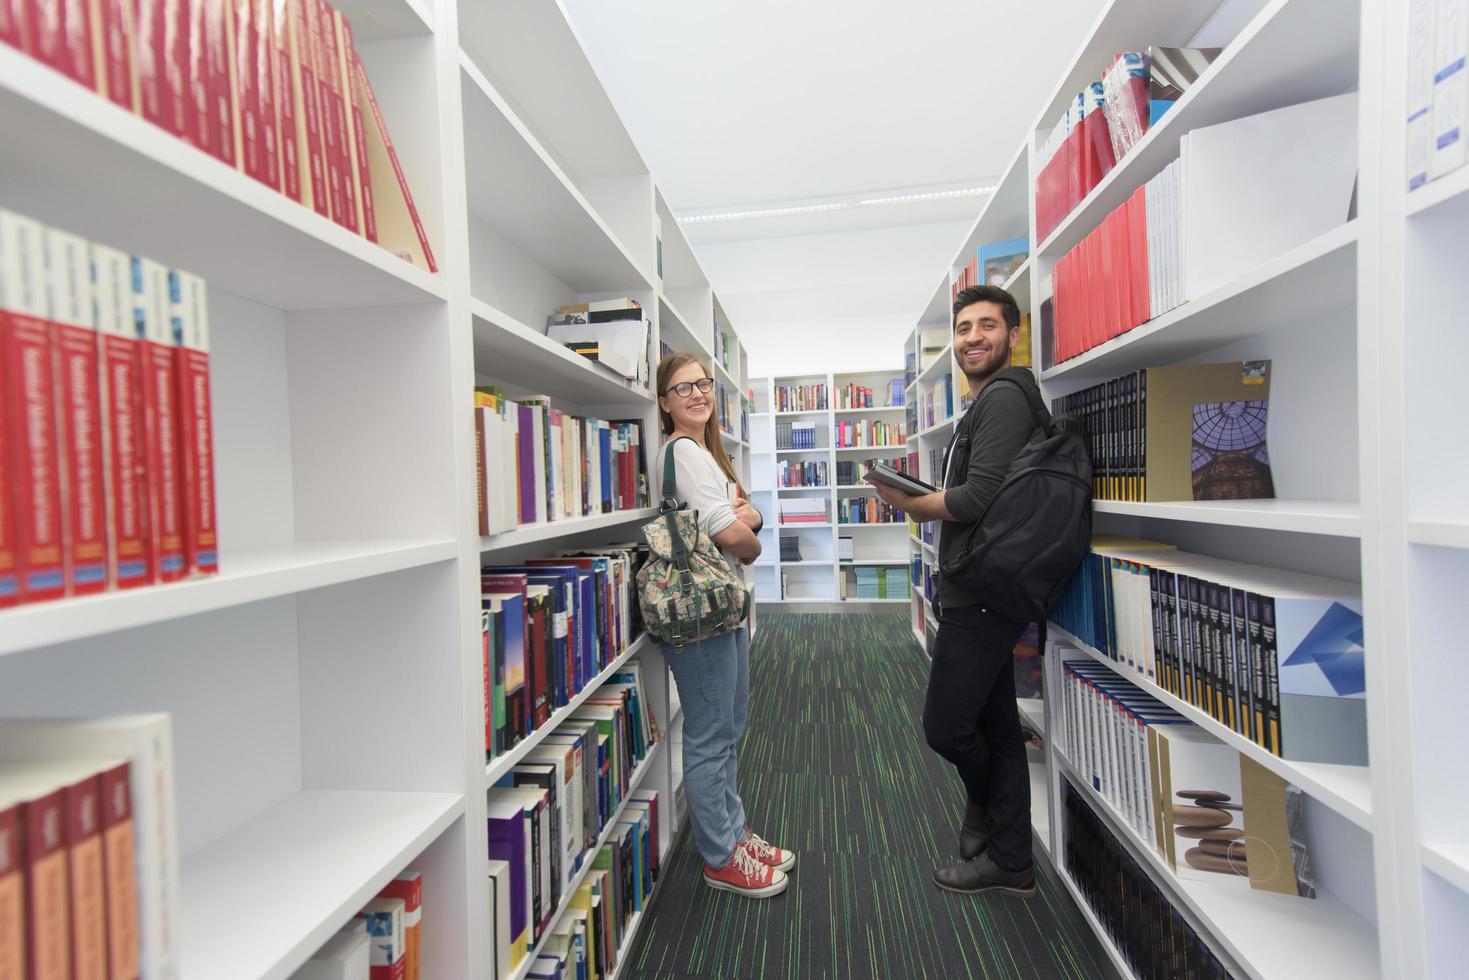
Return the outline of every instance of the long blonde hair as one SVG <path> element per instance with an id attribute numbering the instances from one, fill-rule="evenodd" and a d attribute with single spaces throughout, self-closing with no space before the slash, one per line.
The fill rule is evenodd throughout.
<path id="1" fill-rule="evenodd" d="M 706 422 L 703 435 L 705 446 L 721 470 L 739 489 L 740 497 L 746 495 L 723 446 L 718 414 L 718 403 L 711 397 L 711 404 L 714 408 Z M 689 364 L 699 365 L 707 379 L 713 377 L 707 365 L 699 358 L 688 353 L 674 352 L 662 358 L 657 367 L 656 376 L 657 395 L 661 397 L 669 397 L 669 383 L 674 374 Z M 674 422 L 672 416 L 659 404 L 660 429 L 665 437 L 674 432 Z"/>

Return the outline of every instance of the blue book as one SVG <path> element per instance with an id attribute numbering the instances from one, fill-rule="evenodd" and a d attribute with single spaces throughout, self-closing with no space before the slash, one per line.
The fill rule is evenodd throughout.
<path id="1" fill-rule="evenodd" d="M 574 687 L 575 677 L 569 667 L 575 647 L 574 638 L 569 635 L 569 628 L 575 618 L 577 599 L 577 568 L 564 566 L 484 567 L 481 575 L 525 575 L 529 584 L 548 586 L 551 590 L 553 617 L 551 642 L 553 649 L 548 674 L 548 692 L 554 706 L 564 706 L 579 689 Z"/>
<path id="2" fill-rule="evenodd" d="M 977 253 L 977 263 L 980 284 L 1003 286 L 1025 261 L 1029 251 L 1029 240 L 1027 236 L 1021 236 L 1010 240 L 979 246 Z"/>
<path id="3" fill-rule="evenodd" d="M 601 512 L 607 513 L 612 511 L 613 487 L 611 436 L 611 427 L 599 427 L 598 437 L 599 441 L 601 486 Z"/>

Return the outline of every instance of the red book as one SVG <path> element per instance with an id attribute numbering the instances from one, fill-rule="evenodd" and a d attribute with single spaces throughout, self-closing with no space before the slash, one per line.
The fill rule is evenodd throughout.
<path id="1" fill-rule="evenodd" d="M 135 320 L 139 327 L 138 344 L 144 424 L 145 456 L 151 549 L 154 556 L 155 581 L 164 582 L 180 579 L 187 573 L 183 549 L 182 473 L 179 450 L 174 351 L 170 328 L 168 271 L 151 260 L 134 258 Z"/>
<path id="2" fill-rule="evenodd" d="M 33 52 L 33 44 L 31 40 L 27 12 L 27 0 L 0 0 L 0 42 L 29 54 Z"/>
<path id="3" fill-rule="evenodd" d="M 95 0 L 97 21 L 94 25 L 94 48 L 96 52 L 98 89 L 104 96 L 123 108 L 136 112 L 138 108 L 135 101 L 136 89 L 133 82 L 134 36 L 131 0 Z M 1 8 L 7 0 L 0 0 Z"/>
<path id="4" fill-rule="evenodd" d="M 100 774 L 101 830 L 105 880 L 106 912 L 106 928 L 110 980 L 138 980 L 140 967 L 137 881 L 129 763 L 123 762 Z"/>
<path id="5" fill-rule="evenodd" d="M 361 87 L 354 83 L 360 67 L 360 60 L 356 51 L 350 24 L 338 10 L 335 15 L 338 32 L 339 59 L 342 66 L 342 87 L 350 108 L 349 123 L 353 138 L 350 147 L 361 214 L 363 235 L 371 242 L 378 243 L 371 178 L 367 154 L 367 141 Z"/>
<path id="6" fill-rule="evenodd" d="M 96 86 L 95 65 L 88 3 L 84 0 L 30 0 L 30 26 L 34 49 L 32 56 L 90 89 Z"/>
<path id="7" fill-rule="evenodd" d="M 167 89 L 168 79 L 165 64 L 165 11 L 163 3 L 152 0 L 128 0 L 133 30 L 132 45 L 136 83 L 135 103 L 139 114 L 146 120 L 165 129 L 169 128 Z"/>
<path id="8" fill-rule="evenodd" d="M 177 403 L 184 563 L 187 575 L 217 574 L 218 562 L 209 352 L 207 297 L 205 282 L 192 274 L 169 271 L 170 305 L 175 326 L 174 370 L 177 389 Z"/>
<path id="9" fill-rule="evenodd" d="M 292 71 L 290 77 L 292 86 L 302 201 L 323 216 L 330 218 L 330 196 L 326 168 L 319 82 L 315 68 L 313 0 L 280 0 L 286 4 Z"/>
<path id="10" fill-rule="evenodd" d="M 202 64 L 204 49 L 202 41 L 195 43 L 194 34 L 198 29 L 195 11 L 200 0 L 136 0 L 144 7 L 151 5 L 161 7 L 162 22 L 160 31 L 161 47 L 158 51 L 158 67 L 162 80 L 162 119 L 157 123 L 170 132 L 207 151 L 209 145 L 199 143 L 191 86 L 198 71 L 191 69 L 191 59 L 197 64 Z"/>
<path id="11" fill-rule="evenodd" d="M 404 946 L 406 965 L 406 980 L 420 980 L 421 970 L 422 875 L 418 872 L 408 871 L 398 876 L 379 893 L 380 897 L 402 899 L 405 904 L 403 920 Z"/>
<path id="12" fill-rule="evenodd" d="M 67 777 L 69 781 L 63 790 L 65 836 L 68 855 L 72 980 L 108 980 L 108 960 L 105 933 L 105 898 L 103 846 L 101 835 L 101 806 L 99 781 L 95 769 L 78 778 Z"/>
<path id="13" fill-rule="evenodd" d="M 65 817 L 64 794 L 57 781 L 41 774 L 22 772 L 10 776 L 6 787 L 18 802 L 19 835 L 25 898 L 27 976 L 33 980 L 60 980 L 71 977 L 68 860 L 64 831 Z"/>
<path id="14" fill-rule="evenodd" d="M 538 596 L 536 587 L 528 589 L 528 622 L 531 655 L 528 659 L 528 666 L 534 664 L 534 669 L 530 673 L 530 689 L 532 709 L 532 729 L 537 728 L 548 721 L 552 710 L 549 680 L 554 651 L 552 608 L 547 588 L 541 587 Z"/>
<path id="15" fill-rule="evenodd" d="M 20 602 L 60 598 L 65 590 L 59 447 L 53 381 L 54 334 L 48 321 L 43 237 L 41 224 L 10 212 L 0 211 L 0 377 L 2 381 L 10 489 L 13 514 L 14 563 Z"/>
<path id="16" fill-rule="evenodd" d="M 202 53 L 196 50 L 190 58 L 193 77 L 196 144 L 230 166 L 237 166 L 238 138 L 234 56 L 235 26 L 232 14 L 233 0 L 189 0 L 195 9 L 194 22 L 202 24 L 202 37 L 196 30 L 195 41 L 203 45 Z"/>
<path id="17" fill-rule="evenodd" d="M 354 178 L 350 166 L 348 143 L 351 137 L 347 122 L 347 111 L 341 86 L 341 76 L 337 68 L 337 50 L 333 11 L 325 0 L 313 0 L 316 12 L 317 68 L 321 97 L 325 139 L 324 143 L 333 221 L 354 232 L 358 230 L 357 199 L 352 187 Z"/>
<path id="18" fill-rule="evenodd" d="M 18 805 L 8 800 L 0 803 L 0 977 L 21 977 L 25 970 L 25 901 L 21 860 Z"/>
<path id="19" fill-rule="evenodd" d="M 280 189 L 279 161 L 276 144 L 276 117 L 273 68 L 274 50 L 271 28 L 271 0 L 232 0 L 234 7 L 234 45 L 238 96 L 239 140 L 241 151 L 241 168 L 249 176 L 275 189 Z"/>
<path id="20" fill-rule="evenodd" d="M 153 583 L 155 575 L 150 529 L 146 479 L 146 438 L 142 398 L 141 359 L 133 321 L 132 262 L 125 253 L 95 245 L 91 249 L 99 347 L 100 398 L 107 505 L 108 553 L 112 562 L 108 577 L 114 588 L 127 588 Z"/>
<path id="21" fill-rule="evenodd" d="M 1151 319 L 1150 280 L 1148 266 L 1146 196 L 1146 187 L 1139 187 L 1132 195 L 1130 213 L 1130 258 L 1135 322 L 1141 324 Z"/>
<path id="22" fill-rule="evenodd" d="M 63 560 L 67 594 L 85 594 L 103 591 L 108 585 L 108 565 L 103 453 L 99 395 L 98 337 L 95 324 L 89 248 L 84 239 L 49 228 L 45 233 L 49 303 L 54 345 L 54 384 L 58 399 L 57 432 L 60 451 L 64 555 Z"/>
<path id="23" fill-rule="evenodd" d="M 273 83 L 272 101 L 275 108 L 277 145 L 281 191 L 293 200 L 302 201 L 301 174 L 296 111 L 296 93 L 293 75 L 291 41 L 291 14 L 289 0 L 271 0 L 271 18 L 270 39 L 273 55 L 272 79 Z"/>

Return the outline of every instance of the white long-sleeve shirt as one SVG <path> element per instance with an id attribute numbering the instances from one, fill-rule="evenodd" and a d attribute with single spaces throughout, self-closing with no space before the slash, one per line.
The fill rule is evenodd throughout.
<path id="1" fill-rule="evenodd" d="M 711 453 L 689 438 L 681 438 L 674 446 L 677 496 L 690 510 L 697 511 L 700 529 L 711 538 L 737 521 L 732 504 L 737 490 L 719 467 Z M 658 450 L 657 479 L 654 489 L 660 503 L 663 483 L 663 467 L 668 447 L 666 443 Z M 727 550 L 721 549 L 730 567 L 739 570 L 738 559 Z"/>

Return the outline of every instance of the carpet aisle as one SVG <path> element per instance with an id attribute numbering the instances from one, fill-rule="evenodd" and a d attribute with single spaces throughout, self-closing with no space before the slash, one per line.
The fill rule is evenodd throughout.
<path id="1" fill-rule="evenodd" d="M 928 665 L 910 633 L 906 613 L 860 614 L 762 613 L 751 657 L 750 725 L 740 754 L 740 784 L 751 825 L 769 840 L 798 852 L 798 864 L 787 893 L 769 901 L 751 901 L 707 888 L 700 881 L 701 863 L 689 834 L 682 835 L 664 870 L 657 897 L 622 975 L 637 980 L 880 980 L 955 980 L 959 978 L 1099 978 L 1113 975 L 1109 963 L 1059 885 L 1042 875 L 1034 898 L 964 896 L 941 892 L 929 880 L 936 863 L 956 860 L 955 822 L 963 807 L 960 781 L 923 741 L 920 718 Z"/>

